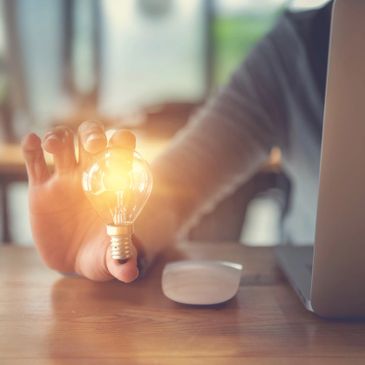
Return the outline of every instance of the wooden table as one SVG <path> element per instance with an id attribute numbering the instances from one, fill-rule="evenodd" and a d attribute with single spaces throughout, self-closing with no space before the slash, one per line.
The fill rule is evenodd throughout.
<path id="1" fill-rule="evenodd" d="M 118 282 L 96 283 L 77 277 L 65 277 L 46 268 L 32 248 L 0 247 L 0 364 L 165 364 L 271 364 L 365 364 L 365 322 L 330 321 L 321 319 L 305 310 L 277 268 L 272 250 L 268 248 L 249 248 L 233 243 L 192 243 L 180 245 L 178 250 L 168 252 L 154 267 L 147 276 L 131 285 L 126 285 Z M 238 296 L 225 304 L 208 307 L 195 307 L 174 303 L 163 296 L 160 286 L 161 271 L 165 262 L 182 258 L 199 258 L 233 260 L 244 264 L 244 271 Z"/>

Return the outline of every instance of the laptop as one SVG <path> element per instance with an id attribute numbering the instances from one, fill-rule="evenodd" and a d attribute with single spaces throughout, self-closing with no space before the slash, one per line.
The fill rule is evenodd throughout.
<path id="1" fill-rule="evenodd" d="M 295 290 L 299 295 L 306 308 L 323 317 L 338 318 L 365 317 L 365 0 L 336 0 L 333 6 L 324 117 L 316 230 L 314 246 L 308 247 L 298 247 L 287 245 L 277 247 L 276 253 L 280 265 Z"/>

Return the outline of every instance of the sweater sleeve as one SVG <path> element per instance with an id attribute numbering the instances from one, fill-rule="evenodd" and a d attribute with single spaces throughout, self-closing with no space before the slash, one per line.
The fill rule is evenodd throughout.
<path id="1" fill-rule="evenodd" d="M 286 143 L 286 127 L 281 98 L 280 85 L 277 72 L 281 62 L 275 39 L 281 36 L 279 23 L 267 36 L 260 41 L 232 76 L 229 83 L 213 97 L 206 104 L 177 135 L 167 149 L 154 163 L 153 168 L 154 172 L 167 188 L 178 211 L 180 225 L 191 223 L 204 213 L 213 209 L 218 202 L 233 192 L 256 172 L 267 158 L 272 147 L 276 145 L 280 146 Z"/>

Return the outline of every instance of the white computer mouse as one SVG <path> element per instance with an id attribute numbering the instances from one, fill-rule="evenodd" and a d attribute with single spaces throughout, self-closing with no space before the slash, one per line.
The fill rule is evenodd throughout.
<path id="1" fill-rule="evenodd" d="M 185 304 L 202 305 L 209 305 L 221 303 L 229 300 L 237 293 L 241 277 L 242 265 L 230 262 L 220 261 L 202 261 L 189 260 L 173 262 L 168 264 L 164 267 L 162 277 L 162 290 L 165 296 L 174 301 Z"/>

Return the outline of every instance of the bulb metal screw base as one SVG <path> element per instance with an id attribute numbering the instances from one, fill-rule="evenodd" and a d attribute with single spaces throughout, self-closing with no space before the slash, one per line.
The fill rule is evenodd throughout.
<path id="1" fill-rule="evenodd" d="M 132 243 L 133 225 L 123 225 L 117 226 L 111 225 L 107 225 L 107 233 L 111 239 L 110 246 L 111 244 L 111 255 L 112 259 L 124 262 L 128 261 L 132 256 Z"/>

